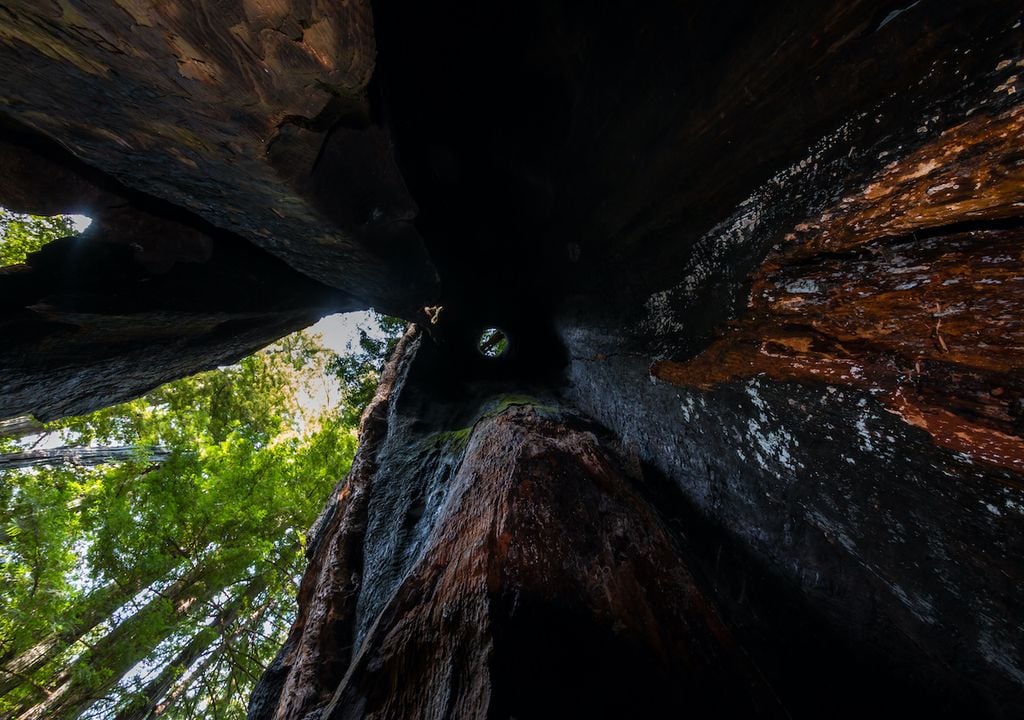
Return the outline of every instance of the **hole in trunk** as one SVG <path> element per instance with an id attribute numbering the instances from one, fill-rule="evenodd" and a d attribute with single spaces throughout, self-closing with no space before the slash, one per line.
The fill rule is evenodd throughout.
<path id="1" fill-rule="evenodd" d="M 484 330 L 480 336 L 477 345 L 479 352 L 484 356 L 488 358 L 498 358 L 503 356 L 507 353 L 509 344 L 507 336 L 505 332 L 498 328 L 491 327 Z"/>

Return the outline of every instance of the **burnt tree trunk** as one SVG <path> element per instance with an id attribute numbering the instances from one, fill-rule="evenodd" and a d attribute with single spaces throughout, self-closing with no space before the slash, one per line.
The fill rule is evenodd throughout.
<path id="1" fill-rule="evenodd" d="M 0 68 L 3 72 L 0 202 L 18 210 L 91 210 L 99 221 L 81 241 L 60 241 L 0 275 L 0 414 L 53 418 L 130 397 L 170 378 L 227 361 L 331 311 L 372 305 L 421 322 L 423 333 L 406 339 L 363 423 L 360 454 L 313 530 L 293 633 L 251 700 L 252 718 L 620 716 L 683 712 L 804 717 L 920 716 L 1018 718 L 1024 711 L 1024 384 L 1024 160 L 1024 31 L 1018 2 L 674 2 L 340 2 L 66 3 L 11 2 L 0 9 Z M 476 344 L 487 327 L 501 328 L 509 346 L 502 358 L 482 358 Z"/>
<path id="2" fill-rule="evenodd" d="M 647 716 L 661 712 L 723 712 L 741 716 L 785 716 L 781 707 L 716 610 L 706 587 L 692 574 L 687 552 L 636 488 L 638 467 L 628 468 L 609 445 L 608 433 L 570 412 L 530 398 L 486 398 L 471 426 L 448 430 L 413 428 L 402 418 L 402 407 L 427 401 L 405 379 L 422 371 L 418 350 L 421 340 L 409 335 L 389 369 L 385 390 L 367 412 L 358 459 L 313 539 L 308 572 L 299 597 L 300 616 L 287 643 L 252 702 L 250 718 L 443 717 L 532 717 L 543 715 Z"/>

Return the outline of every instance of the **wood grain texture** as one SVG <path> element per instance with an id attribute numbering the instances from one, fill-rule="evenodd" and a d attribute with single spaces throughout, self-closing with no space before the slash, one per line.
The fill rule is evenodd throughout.
<path id="1" fill-rule="evenodd" d="M 724 711 L 750 717 L 783 715 L 766 687 L 746 659 L 657 518 L 632 489 L 619 462 L 571 418 L 514 405 L 477 425 L 425 549 L 366 637 L 345 678 L 322 718 L 440 718 L 531 717 L 577 713 L 604 716 L 635 713 Z"/>
<path id="2" fill-rule="evenodd" d="M 86 0 L 10 2 L 0 7 L 0 72 L 6 77 L 0 115 L 57 140 L 74 155 L 134 189 L 177 205 L 272 252 L 305 274 L 379 305 L 410 315 L 429 298 L 435 279 L 419 238 L 408 223 L 416 211 L 394 166 L 387 130 L 373 124 L 367 87 L 376 66 L 372 14 L 367 0 L 281 2 L 277 0 L 202 0 L 90 2 Z M 342 160 L 360 183 L 332 187 L 328 203 L 316 187 L 331 180 L 314 177 L 319 149 L 331 143 L 339 124 L 364 140 L 344 146 Z M 304 136 L 272 157 L 269 150 L 283 134 Z"/>

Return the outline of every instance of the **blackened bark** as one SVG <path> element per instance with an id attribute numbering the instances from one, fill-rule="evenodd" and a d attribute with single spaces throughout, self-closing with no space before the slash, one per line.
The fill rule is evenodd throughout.
<path id="1" fill-rule="evenodd" d="M 637 480 L 596 434 L 602 431 L 576 416 L 527 400 L 489 402 L 473 426 L 447 432 L 410 425 L 402 415 L 412 404 L 430 402 L 407 384 L 421 377 L 414 343 L 404 344 L 387 372 L 391 398 L 378 397 L 366 416 L 358 459 L 314 537 L 310 562 L 300 595 L 300 616 L 285 647 L 254 696 L 249 718 L 498 717 L 575 713 L 606 715 L 716 709 L 746 716 L 782 716 L 782 709 L 716 612 L 713 601 L 687 566 L 687 555 L 633 485 Z M 381 567 L 397 563 L 394 573 Z"/>
<path id="2" fill-rule="evenodd" d="M 1019 615 L 1024 535 L 1021 267 L 1023 33 L 1018 2 L 610 2 L 432 3 L 400 0 L 376 4 L 371 30 L 366 3 L 331 5 L 223 4 L 225 25 L 197 23 L 193 5 L 73 14 L 15 2 L 1 55 L 13 78 L 3 114 L 69 149 L 105 182 L 55 176 L 54 188 L 104 208 L 105 254 L 87 244 L 96 282 L 87 288 L 66 269 L 75 257 L 66 243 L 2 281 L 9 354 L 0 356 L 9 412 L 74 412 L 255 346 L 327 308 L 376 302 L 414 316 L 431 295 L 426 332 L 393 375 L 402 389 L 374 405 L 356 471 L 336 492 L 314 533 L 297 626 L 251 703 L 252 717 L 536 715 L 583 708 L 598 716 L 619 710 L 625 696 L 676 703 L 675 689 L 706 673 L 743 712 L 774 712 L 760 681 L 793 717 L 906 715 L 1016 717 L 1023 713 L 1024 651 Z M 138 192 L 128 204 L 197 232 L 159 223 L 135 235 L 106 196 L 113 175 Z M 58 111 L 85 87 L 117 98 L 79 126 Z M 475 350 L 484 327 L 506 330 L 509 353 L 490 362 Z M 121 57 L 131 25 L 151 66 Z M 253 290 L 239 305 L 209 287 Z M 253 247 L 322 282 L 312 287 Z M 435 266 L 443 284 L 439 299 L 425 291 Z M 168 324 L 182 327 L 187 340 L 169 339 Z M 231 54 L 240 42 L 264 55 Z M 692 687 L 695 708 L 708 696 Z"/>
<path id="3" fill-rule="evenodd" d="M 305 2 L 198 2 L 151 5 L 88 3 L 75 12 L 31 0 L 15 0 L 3 8 L 0 72 L 5 78 L 3 116 L 29 129 L 34 135 L 56 139 L 68 151 L 105 176 L 125 181 L 133 190 L 171 204 L 266 251 L 308 277 L 383 310 L 409 316 L 431 299 L 437 279 L 412 221 L 416 208 L 395 165 L 390 137 L 368 87 L 376 65 L 374 22 L 368 0 L 339 3 Z M 336 162 L 319 162 L 334 153 Z"/>
<path id="4" fill-rule="evenodd" d="M 53 210 L 54 205 L 90 213 L 94 222 L 81 237 L 56 240 L 29 257 L 26 264 L 0 269 L 0 330 L 6 340 L 0 350 L 0 417 L 30 414 L 43 421 L 83 413 L 138 396 L 168 380 L 231 363 L 286 334 L 310 324 L 327 312 L 356 309 L 362 304 L 309 279 L 231 233 L 221 231 L 189 214 L 135 192 L 89 169 L 58 148 L 17 131 L 8 136 L 17 142 L 0 142 L 0 169 L 25 175 L 25 184 L 0 182 L 0 205 L 13 204 L 18 211 L 41 213 Z M 22 166 L 38 166 L 45 174 L 29 176 Z"/>

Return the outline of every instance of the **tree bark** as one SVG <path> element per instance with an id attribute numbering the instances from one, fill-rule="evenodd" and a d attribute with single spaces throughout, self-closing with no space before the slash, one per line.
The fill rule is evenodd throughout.
<path id="1" fill-rule="evenodd" d="M 170 203 L 207 226 L 231 232 L 285 262 L 308 277 L 380 309 L 409 316 L 425 304 L 436 289 L 436 274 L 411 221 L 417 211 L 394 159 L 393 144 L 368 91 L 376 60 L 373 14 L 368 0 L 350 2 L 214 6 L 207 2 L 151 6 L 93 4 L 71 14 L 28 0 L 17 0 L 7 6 L 0 72 L 12 81 L 5 86 L 5 116 L 42 135 L 60 139 L 77 127 L 77 139 L 65 147 L 109 178 L 131 178 L 133 191 Z M 41 180 L 29 171 L 3 174 L 0 197 L 32 198 L 31 188 L 49 186 L 54 176 Z M 164 239 L 140 232 L 130 239 L 155 259 L 182 248 L 160 247 Z M 54 183 L 54 190 L 80 190 L 78 183 Z M 108 127 L 136 140 L 119 142 Z M 95 193 L 81 203 L 96 211 Z M 221 198 L 210 202 L 211 187 Z M 111 152 L 111 142 L 123 152 Z"/>
<path id="2" fill-rule="evenodd" d="M 659 712 L 666 708 L 734 711 L 741 716 L 773 716 L 782 712 L 756 669 L 752 667 L 656 514 L 634 488 L 628 470 L 579 417 L 526 400 L 483 411 L 475 426 L 456 433 L 413 432 L 393 414 L 395 404 L 419 393 L 406 385 L 417 342 L 407 338 L 389 369 L 382 390 L 395 394 L 377 398 L 364 420 L 359 457 L 313 541 L 310 566 L 300 588 L 300 613 L 289 639 L 255 695 L 249 711 L 253 720 L 297 720 L 315 712 L 321 718 L 535 716 L 548 713 L 599 715 Z M 400 447 L 431 448 L 412 466 Z"/>
<path id="3" fill-rule="evenodd" d="M 4 420 L 0 420 L 0 437 L 12 438 L 16 439 L 38 433 L 43 432 L 43 425 L 30 416 L 20 416 Z"/>
<path id="4" fill-rule="evenodd" d="M 329 309 L 379 303 L 430 323 L 396 375 L 391 399 L 374 405 L 357 465 L 313 532 L 297 624 L 250 704 L 252 718 L 634 714 L 657 701 L 683 711 L 718 710 L 795 716 L 1024 716 L 1024 640 L 1019 629 L 1024 549 L 1024 271 L 1023 34 L 1018 0 L 979 3 L 789 0 L 778 2 L 427 3 L 411 0 L 333 3 L 199 3 L 6 3 L 0 38 L 4 122 L 21 131 L 3 150 L 0 196 L 38 202 L 51 189 L 101 207 L 103 242 L 60 243 L 1 276 L 0 415 L 33 412 L 41 420 L 115 400 L 253 348 Z M 491 363 L 475 347 L 483 327 L 507 330 L 508 353 Z M 432 297 L 435 266 L 444 294 Z"/>
<path id="5" fill-rule="evenodd" d="M 151 463 L 162 463 L 170 457 L 171 451 L 167 448 L 159 446 L 117 446 L 95 447 L 65 447 L 38 449 L 0 455 L 0 471 L 62 464 L 87 467 L 106 464 L 127 462 L 133 460 L 140 460 Z"/>

